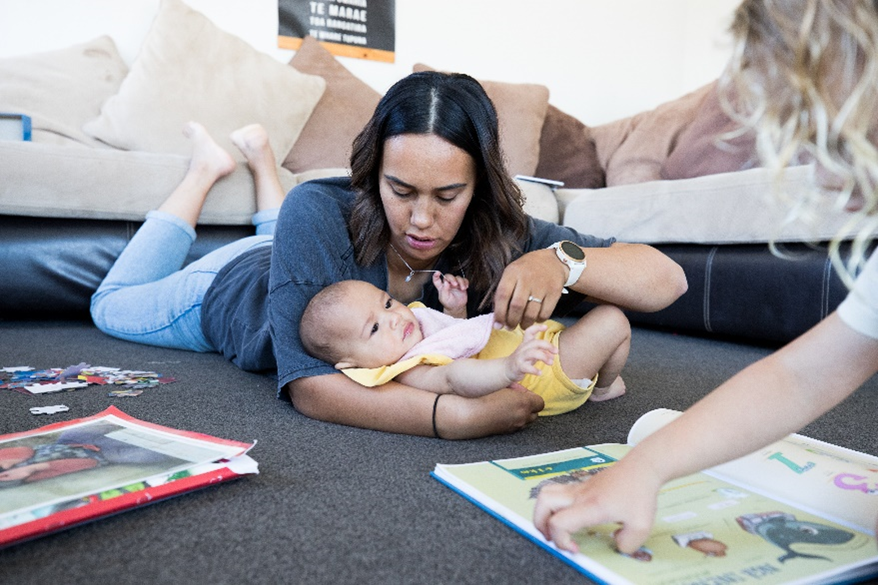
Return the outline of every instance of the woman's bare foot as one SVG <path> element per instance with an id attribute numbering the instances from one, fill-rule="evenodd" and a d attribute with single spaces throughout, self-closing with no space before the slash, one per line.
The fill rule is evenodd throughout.
<path id="1" fill-rule="evenodd" d="M 612 399 L 624 395 L 626 391 L 626 386 L 621 376 L 617 376 L 615 380 L 607 387 L 595 387 L 591 395 L 588 400 L 593 401 L 603 401 Z"/>
<path id="2" fill-rule="evenodd" d="M 232 172 L 235 168 L 235 162 L 231 155 L 216 143 L 205 127 L 199 123 L 190 120 L 183 128 L 183 134 L 192 141 L 192 153 L 189 166 L 190 172 L 199 172 L 204 173 L 204 178 L 211 179 L 213 183 L 220 178 Z"/>
<path id="3" fill-rule="evenodd" d="M 270 144 L 268 134 L 264 127 L 259 124 L 251 124 L 234 131 L 230 136 L 231 141 L 243 154 L 253 175 L 256 188 L 256 210 L 279 208 L 283 201 L 285 193 L 280 183 L 274 154 Z"/>
<path id="4" fill-rule="evenodd" d="M 275 164 L 274 157 L 270 144 L 268 134 L 264 127 L 260 124 L 250 124 L 232 132 L 230 136 L 231 141 L 244 155 L 247 161 L 252 165 L 259 165 L 270 159 L 271 164 Z"/>
<path id="5" fill-rule="evenodd" d="M 182 181 L 158 209 L 178 217 L 195 227 L 208 193 L 216 181 L 232 172 L 237 165 L 231 155 L 216 143 L 204 126 L 196 122 L 188 122 L 183 129 L 183 134 L 192 141 L 192 153 L 187 171 Z"/>

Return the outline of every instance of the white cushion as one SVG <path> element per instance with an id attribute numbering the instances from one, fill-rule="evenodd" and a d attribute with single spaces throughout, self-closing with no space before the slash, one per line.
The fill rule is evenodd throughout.
<path id="1" fill-rule="evenodd" d="M 530 215 L 537 218 L 556 223 L 558 222 L 560 218 L 558 202 L 551 188 L 544 184 L 537 183 L 530 181 L 515 179 L 515 181 L 521 190 L 525 199 L 523 207 L 524 211 Z"/>
<path id="2" fill-rule="evenodd" d="M 833 209 L 831 200 L 816 214 L 819 220 L 812 225 L 801 219 L 788 222 L 789 204 L 781 202 L 775 189 L 774 173 L 763 167 L 748 170 L 680 180 L 655 181 L 598 189 L 559 189 L 556 193 L 561 211 L 563 224 L 581 232 L 602 237 L 616 237 L 619 241 L 654 244 L 659 243 L 688 243 L 711 244 L 826 241 L 836 236 L 844 226 L 846 215 Z M 786 169 L 779 185 L 782 191 L 795 194 L 811 188 L 813 171 L 808 165 Z"/>

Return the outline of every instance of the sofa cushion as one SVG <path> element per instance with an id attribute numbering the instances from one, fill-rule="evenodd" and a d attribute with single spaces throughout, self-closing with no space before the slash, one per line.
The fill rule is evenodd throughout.
<path id="1" fill-rule="evenodd" d="M 574 117 L 549 104 L 541 132 L 539 147 L 539 161 L 534 174 L 538 177 L 561 181 L 566 188 L 599 188 L 605 186 L 605 177 L 603 168 L 598 158 L 595 144 L 590 128 Z"/>
<path id="2" fill-rule="evenodd" d="M 534 175 L 540 158 L 540 136 L 548 108 L 549 90 L 544 86 L 536 84 L 520 84 L 479 80 L 495 107 L 498 117 L 501 147 L 506 158 L 507 168 L 511 175 L 520 174 L 530 176 Z M 414 72 L 433 70 L 430 66 L 418 63 L 413 68 Z"/>
<path id="3" fill-rule="evenodd" d="M 19 57 L 0 59 L 0 112 L 25 114 L 32 118 L 32 140 L 36 142 L 69 143 L 81 143 L 92 146 L 101 144 L 81 130 L 84 123 L 97 117 L 104 101 L 116 93 L 129 70 L 119 54 L 111 37 L 103 36 L 92 40 L 63 49 Z"/>
<path id="4" fill-rule="evenodd" d="M 181 181 L 188 167 L 189 157 L 175 154 L 140 152 L 128 152 L 112 149 L 71 148 L 67 146 L 26 142 L 0 141 L 0 214 L 45 217 L 142 221 L 147 211 L 157 208 Z M 255 208 L 255 190 L 251 173 L 245 163 L 239 163 L 234 172 L 218 181 L 209 193 L 199 223 L 219 225 L 249 225 Z M 344 169 L 327 169 L 295 175 L 279 167 L 279 176 L 283 190 L 287 191 L 300 182 L 318 177 L 343 175 L 348 172 Z"/>
<path id="5" fill-rule="evenodd" d="M 294 173 L 330 167 L 348 167 L 353 140 L 369 120 L 381 97 L 380 93 L 355 76 L 313 37 L 307 35 L 289 63 L 300 72 L 322 77 L 326 82 L 326 90 L 283 163 L 284 167 Z"/>
<path id="6" fill-rule="evenodd" d="M 190 8 L 180 0 L 162 0 L 158 13 L 131 68 L 118 93 L 107 100 L 98 118 L 86 124 L 85 131 L 92 136 L 120 149 L 188 155 L 192 146 L 180 131 L 188 120 L 197 120 L 207 128 L 218 142 L 240 161 L 245 159 L 227 137 L 232 131 L 247 124 L 259 122 L 268 130 L 278 164 L 282 162 L 296 140 L 324 90 L 326 84 L 321 77 L 304 74 L 258 51 L 239 37 L 221 30 L 202 14 Z"/>
<path id="7" fill-rule="evenodd" d="M 715 82 L 713 82 L 683 96 L 660 105 L 654 109 L 625 119 L 612 122 L 592 129 L 600 158 L 605 169 L 607 186 L 631 184 L 661 179 L 661 169 L 681 134 L 692 120 L 698 107 Z"/>
<path id="8" fill-rule="evenodd" d="M 560 215 L 558 203 L 552 188 L 544 184 L 521 179 L 514 179 L 520 189 L 524 198 L 523 210 L 529 215 L 536 218 L 555 223 L 559 223 Z"/>
<path id="9" fill-rule="evenodd" d="M 774 173 L 764 167 L 747 170 L 672 181 L 656 181 L 591 190 L 558 189 L 556 193 L 562 216 L 562 223 L 581 232 L 603 237 L 616 237 L 621 241 L 655 244 L 662 243 L 683 243 L 714 244 L 823 241 L 831 239 L 842 230 L 847 219 L 844 214 L 831 211 L 832 201 L 826 197 L 826 209 L 815 214 L 819 221 L 812 225 L 803 220 L 787 222 L 789 208 L 778 198 Z M 809 165 L 785 169 L 779 188 L 790 193 L 799 193 L 812 187 L 812 171 Z"/>
<path id="10" fill-rule="evenodd" d="M 731 119 L 722 107 L 716 83 L 701 101 L 690 124 L 681 132 L 676 143 L 661 168 L 661 178 L 666 180 L 683 179 L 742 170 L 758 166 L 758 158 L 755 145 L 755 137 L 752 131 L 745 131 L 742 135 L 740 124 Z"/>

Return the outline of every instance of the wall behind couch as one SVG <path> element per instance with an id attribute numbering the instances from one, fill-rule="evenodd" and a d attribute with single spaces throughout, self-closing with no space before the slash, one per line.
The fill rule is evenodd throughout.
<path id="1" fill-rule="evenodd" d="M 381 92 L 420 62 L 439 69 L 464 71 L 484 80 L 541 83 L 549 88 L 551 103 L 592 126 L 652 108 L 717 78 L 730 53 L 726 31 L 736 0 L 543 0 L 396 0 L 396 64 L 340 59 L 352 72 Z M 60 48 L 108 33 L 115 41 L 125 61 L 132 63 L 159 5 L 160 0 L 4 0 L 0 6 L 0 58 Z M 294 53 L 277 48 L 277 0 L 184 0 L 212 19 L 217 25 L 244 38 L 257 48 L 286 63 Z"/>

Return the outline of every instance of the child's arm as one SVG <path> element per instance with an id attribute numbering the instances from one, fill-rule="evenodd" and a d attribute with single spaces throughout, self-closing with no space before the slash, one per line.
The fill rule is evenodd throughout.
<path id="1" fill-rule="evenodd" d="M 464 319 L 467 318 L 467 304 L 468 296 L 467 291 L 469 284 L 468 279 L 450 274 L 441 274 L 438 272 L 434 272 L 433 277 L 433 283 L 438 292 L 439 300 L 444 309 L 444 313 L 451 316 Z"/>
<path id="2" fill-rule="evenodd" d="M 537 362 L 552 363 L 557 350 L 550 342 L 535 338 L 537 333 L 546 329 L 546 325 L 536 324 L 525 330 L 523 341 L 513 353 L 506 357 L 488 360 L 468 359 L 461 359 L 443 366 L 420 365 L 395 377 L 399 382 L 418 388 L 438 393 L 452 393 L 468 397 L 482 396 L 509 386 L 523 379 L 526 374 L 540 375 L 540 371 L 536 366 Z"/>

